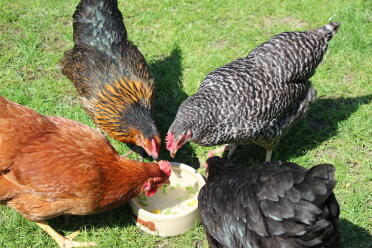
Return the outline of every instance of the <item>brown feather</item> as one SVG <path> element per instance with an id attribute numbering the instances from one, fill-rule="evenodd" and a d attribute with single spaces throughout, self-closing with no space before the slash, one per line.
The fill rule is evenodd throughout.
<path id="1" fill-rule="evenodd" d="M 3 140 L 8 141 L 14 138 L 16 142 L 2 142 L 0 148 L 0 160 L 6 158 L 9 164 L 0 177 L 0 201 L 18 211 L 26 218 L 35 221 L 43 221 L 49 218 L 64 214 L 86 215 L 103 211 L 116 207 L 142 192 L 144 183 L 151 178 L 159 177 L 166 182 L 169 178 L 159 167 L 158 163 L 143 163 L 125 159 L 120 156 L 101 133 L 87 126 L 74 121 L 59 117 L 46 117 L 38 114 L 32 110 L 0 98 L 0 107 L 2 111 L 0 117 L 0 136 Z M 38 131 L 38 136 L 29 135 L 31 129 Z M 8 128 L 13 128 L 17 133 L 10 132 Z M 30 137 L 23 140 L 17 137 Z M 27 127 L 26 123 L 33 123 Z M 13 121 L 9 125 L 9 119 Z"/>
<path id="2" fill-rule="evenodd" d="M 108 84 L 101 88 L 100 94 L 96 98 L 93 109 L 94 121 L 98 126 L 112 137 L 122 142 L 129 143 L 134 143 L 135 136 L 139 131 L 137 128 L 129 127 L 129 125 L 125 125 L 125 114 L 129 109 L 133 107 L 133 104 L 139 104 L 145 108 L 150 109 L 153 96 L 153 91 L 145 85 L 140 82 L 131 80 L 124 78 L 116 81 L 112 84 Z M 129 128 L 122 128 L 126 126 Z"/>
<path id="3" fill-rule="evenodd" d="M 8 100 L 0 96 L 0 172 L 9 168 L 15 157 L 29 140 L 42 136 L 50 129 L 54 129 L 54 124 L 47 120 L 47 118 L 27 108 L 17 104 L 9 102 Z"/>

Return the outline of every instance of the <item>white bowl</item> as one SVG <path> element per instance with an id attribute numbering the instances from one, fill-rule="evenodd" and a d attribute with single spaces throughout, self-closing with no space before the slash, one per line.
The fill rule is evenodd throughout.
<path id="1" fill-rule="evenodd" d="M 168 215 L 159 214 L 155 214 L 142 208 L 138 201 L 140 201 L 137 196 L 136 198 L 130 200 L 130 205 L 133 211 L 133 217 L 138 227 L 145 232 L 150 234 L 164 237 L 167 236 L 174 236 L 182 234 L 188 231 L 200 223 L 198 208 L 198 204 L 189 208 L 181 213 Z M 205 183 L 204 178 L 191 167 L 184 164 L 177 163 L 171 162 L 172 172 L 170 178 L 170 182 L 182 182 L 186 184 L 194 186 L 198 193 Z M 162 208 L 167 204 L 171 205 L 178 201 L 173 197 L 168 197 L 164 194 L 159 192 L 163 189 L 159 189 L 157 194 L 149 198 L 149 203 L 150 205 L 145 208 Z"/>

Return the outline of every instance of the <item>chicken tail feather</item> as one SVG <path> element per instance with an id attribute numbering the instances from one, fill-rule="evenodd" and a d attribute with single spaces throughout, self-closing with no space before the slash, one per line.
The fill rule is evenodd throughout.
<path id="1" fill-rule="evenodd" d="M 101 51 L 105 51 L 106 53 L 111 50 L 113 44 L 119 44 L 127 39 L 127 33 L 123 21 L 122 15 L 118 8 L 117 0 L 82 0 L 78 5 L 73 16 L 73 39 L 76 44 L 82 44 L 93 47 Z"/>
<path id="2" fill-rule="evenodd" d="M 332 193 L 333 188 L 334 188 L 336 183 L 335 176 L 335 168 L 330 164 L 320 164 L 315 166 L 308 171 L 305 178 L 303 187 L 308 187 L 307 192 L 311 192 L 317 196 L 314 202 L 317 206 L 322 206 Z"/>
<path id="3" fill-rule="evenodd" d="M 14 189 L 16 186 L 6 178 L 5 177 L 4 175 L 0 175 L 0 204 L 1 204 L 10 199 L 11 197 L 12 199 L 12 193 Z"/>
<path id="4" fill-rule="evenodd" d="M 340 25 L 340 23 L 338 22 L 332 22 L 334 23 L 330 23 L 318 29 L 317 31 L 324 34 L 327 38 L 327 41 L 331 40 L 332 38 L 337 32 Z"/>

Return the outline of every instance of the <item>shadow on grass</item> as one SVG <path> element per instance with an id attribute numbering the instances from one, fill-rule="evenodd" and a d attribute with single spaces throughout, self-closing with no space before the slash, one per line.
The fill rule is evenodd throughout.
<path id="1" fill-rule="evenodd" d="M 156 81 L 156 85 L 155 110 L 155 120 L 162 138 L 162 149 L 159 157 L 162 159 L 172 160 L 169 155 L 169 153 L 165 148 L 165 137 L 169 128 L 173 121 L 177 112 L 178 108 L 182 101 L 186 99 L 188 96 L 182 89 L 182 68 L 181 64 L 182 58 L 182 54 L 179 47 L 175 46 L 170 55 L 150 64 L 151 71 Z M 199 163 L 193 150 L 189 143 L 186 143 L 183 147 L 177 154 L 176 160 L 181 161 L 195 168 L 199 168 Z"/>
<path id="2" fill-rule="evenodd" d="M 301 156 L 309 150 L 313 149 L 337 134 L 338 123 L 347 119 L 348 119 L 351 114 L 358 110 L 359 106 L 370 103 L 372 100 L 372 94 L 363 96 L 348 98 L 341 97 L 337 98 L 320 98 L 312 105 L 307 115 L 298 123 L 294 127 L 281 141 L 278 146 L 273 152 L 273 156 L 272 160 L 288 160 L 294 157 Z M 233 158 L 234 162 L 247 164 L 247 162 L 254 164 L 263 162 L 265 157 L 265 149 L 252 144 L 239 146 Z"/>
<path id="3" fill-rule="evenodd" d="M 340 230 L 343 248 L 371 248 L 372 246 L 372 236 L 367 230 L 360 227 L 345 219 L 341 218 L 340 221 Z"/>
<path id="4" fill-rule="evenodd" d="M 69 232 L 73 232 L 86 229 L 88 231 L 91 229 L 96 229 L 108 227 L 112 228 L 117 227 L 125 227 L 135 225 L 131 218 L 131 210 L 129 204 L 125 204 L 120 207 L 113 210 L 97 214 L 82 216 L 60 216 L 56 218 L 49 220 L 48 223 L 60 233 Z"/>

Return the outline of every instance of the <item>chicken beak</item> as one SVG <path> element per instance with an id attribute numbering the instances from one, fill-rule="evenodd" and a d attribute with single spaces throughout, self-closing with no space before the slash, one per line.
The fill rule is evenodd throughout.
<path id="1" fill-rule="evenodd" d="M 170 151 L 170 154 L 171 158 L 174 158 L 176 154 L 177 151 L 176 150 L 174 151 Z"/>
<path id="2" fill-rule="evenodd" d="M 163 184 L 170 184 L 170 181 L 168 177 L 166 180 L 164 180 Z"/>
<path id="3" fill-rule="evenodd" d="M 156 155 L 152 155 L 153 159 L 158 162 L 158 156 Z"/>

